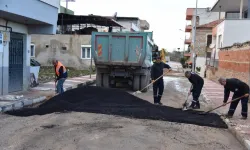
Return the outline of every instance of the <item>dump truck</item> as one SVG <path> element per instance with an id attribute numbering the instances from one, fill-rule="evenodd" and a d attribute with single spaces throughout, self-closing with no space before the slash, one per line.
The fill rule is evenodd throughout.
<path id="1" fill-rule="evenodd" d="M 153 32 L 92 32 L 92 37 L 91 44 L 92 48 L 91 50 L 92 56 L 94 60 L 95 65 L 97 74 L 96 75 L 96 85 L 99 86 L 108 88 L 111 87 L 116 87 L 120 83 L 129 85 L 132 89 L 136 91 L 142 89 L 150 83 L 150 70 L 153 63 L 152 60 L 152 51 L 154 44 L 152 38 Z"/>

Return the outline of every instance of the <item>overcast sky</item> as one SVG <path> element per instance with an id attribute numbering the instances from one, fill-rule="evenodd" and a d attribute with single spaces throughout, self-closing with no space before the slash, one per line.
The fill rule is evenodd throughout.
<path id="1" fill-rule="evenodd" d="M 119 3 L 123 1 L 115 0 L 76 0 L 76 2 L 69 2 L 68 8 L 74 11 L 76 15 L 85 15 L 92 14 L 97 15 L 110 16 L 117 12 L 117 16 L 135 17 L 139 17 L 140 19 L 144 19 L 148 21 L 150 25 L 150 31 L 153 31 L 154 40 L 159 47 L 160 48 L 165 48 L 169 51 L 171 51 L 175 48 L 179 48 L 183 49 L 184 32 L 180 31 L 179 29 L 184 30 L 186 23 L 185 18 L 186 8 L 191 8 L 195 7 L 195 0 L 126 0 L 121 3 Z M 211 7 L 214 5 L 217 0 L 199 0 L 198 7 L 202 8 Z M 65 6 L 65 2 L 62 2 L 62 5 Z"/>

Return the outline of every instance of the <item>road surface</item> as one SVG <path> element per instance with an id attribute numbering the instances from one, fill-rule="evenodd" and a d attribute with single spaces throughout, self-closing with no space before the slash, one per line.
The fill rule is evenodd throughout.
<path id="1" fill-rule="evenodd" d="M 194 125 L 174 123 L 163 121 L 144 120 L 138 119 L 133 119 L 115 116 L 99 114 L 71 112 L 69 113 L 57 113 L 41 116 L 21 117 L 17 117 L 5 115 L 0 115 L 0 146 L 2 150 L 79 150 L 131 150 L 135 149 L 140 150 L 212 150 L 242 150 L 244 148 L 233 136 L 228 130 L 205 127 L 202 127 Z M 185 97 L 184 91 L 190 86 L 186 79 L 173 77 L 165 77 L 165 90 L 162 102 L 166 105 L 176 107 L 181 107 L 181 105 L 184 101 Z M 139 97 L 152 102 L 152 89 L 147 93 L 140 94 Z"/>

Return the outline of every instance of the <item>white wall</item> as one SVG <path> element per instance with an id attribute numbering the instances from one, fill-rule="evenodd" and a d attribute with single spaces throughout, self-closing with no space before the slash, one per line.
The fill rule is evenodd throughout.
<path id="1" fill-rule="evenodd" d="M 7 25 L 7 26 L 12 27 L 12 31 L 15 32 L 19 33 L 24 34 L 24 45 L 23 43 L 24 49 L 24 59 L 23 65 L 24 63 L 23 80 L 23 87 L 26 91 L 29 86 L 29 79 L 30 75 L 29 71 L 30 63 L 30 37 L 28 34 L 28 28 L 26 25 L 13 22 L 11 22 L 9 21 Z M 1 68 L 0 72 L 2 72 L 2 75 L 0 75 L 0 95 L 3 94 L 8 94 L 8 82 L 9 76 L 8 72 L 9 62 L 9 42 L 7 42 L 3 47 L 3 52 L 0 52 L 0 60 L 1 60 L 0 64 L 0 68 Z M 6 25 L 6 21 L 5 20 L 0 18 L 0 25 Z M 1 27 L 0 26 L 0 31 L 6 31 L 6 29 Z M 4 84 L 4 88 L 3 86 Z"/>
<path id="2" fill-rule="evenodd" d="M 61 7 L 60 6 L 60 0 L 39 0 L 41 1 L 48 4 L 53 6 L 57 8 Z"/>
<path id="3" fill-rule="evenodd" d="M 205 63 L 206 65 L 206 58 L 204 57 L 197 57 L 196 60 L 196 67 L 201 67 L 200 76 L 203 77 L 204 77 L 204 73 L 206 68 Z"/>
<path id="4" fill-rule="evenodd" d="M 208 11 L 205 9 L 197 9 L 197 15 L 198 15 L 200 19 L 199 24 L 200 25 L 206 24 L 219 19 L 219 12 L 214 12 Z M 223 11 L 221 14 L 221 18 L 224 18 L 225 17 L 225 13 Z M 193 13 L 194 17 L 196 12 L 195 10 L 195 8 Z M 194 23 L 194 19 L 195 19 L 193 16 L 192 23 Z"/>
<path id="5" fill-rule="evenodd" d="M 219 59 L 218 53 L 219 51 L 219 45 L 223 45 L 221 46 L 224 47 L 224 41 L 223 43 L 224 39 L 224 35 L 225 21 L 221 22 L 217 27 L 216 43 L 216 54 L 215 59 Z M 221 43 L 219 43 L 219 37 L 221 34 Z M 214 57 L 214 54 L 213 55 Z"/>
<path id="6" fill-rule="evenodd" d="M 235 43 L 242 43 L 250 40 L 250 20 L 225 20 L 224 30 L 224 34 L 223 45 L 225 47 L 233 45 Z"/>

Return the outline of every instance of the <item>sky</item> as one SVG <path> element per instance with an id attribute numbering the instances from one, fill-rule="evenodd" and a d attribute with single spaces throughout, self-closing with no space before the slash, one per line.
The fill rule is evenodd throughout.
<path id="1" fill-rule="evenodd" d="M 183 50 L 185 33 L 180 30 L 185 30 L 186 20 L 186 8 L 195 8 L 196 4 L 196 0 L 126 0 L 122 1 L 116 0 L 75 0 L 75 2 L 68 2 L 68 8 L 74 11 L 76 15 L 87 15 L 91 14 L 105 16 L 112 16 L 117 11 L 117 16 L 130 17 L 138 17 L 149 22 L 150 26 L 150 30 L 148 31 L 153 31 L 153 37 L 154 41 L 160 48 L 164 48 L 170 51 L 180 48 L 180 50 Z M 217 0 L 198 0 L 198 7 L 201 8 L 212 7 Z M 61 6 L 66 6 L 66 2 L 61 2 Z"/>

